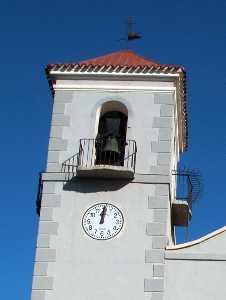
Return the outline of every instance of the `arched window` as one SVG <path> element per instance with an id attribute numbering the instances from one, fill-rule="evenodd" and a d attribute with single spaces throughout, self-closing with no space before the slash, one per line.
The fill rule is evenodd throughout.
<path id="1" fill-rule="evenodd" d="M 126 141 L 126 136 L 128 113 L 127 108 L 122 103 L 115 101 L 110 101 L 103 104 L 101 110 L 96 141 L 96 164 L 113 165 L 124 166 L 124 160 Z"/>

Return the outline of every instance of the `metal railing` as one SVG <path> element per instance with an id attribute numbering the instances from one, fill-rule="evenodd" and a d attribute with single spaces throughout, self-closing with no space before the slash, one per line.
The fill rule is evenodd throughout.
<path id="1" fill-rule="evenodd" d="M 123 139 L 112 137 L 107 138 L 87 139 L 80 139 L 80 144 L 78 156 L 78 166 L 87 167 L 87 168 L 97 166 L 97 165 L 120 166 L 133 169 L 135 173 L 136 158 L 136 154 L 137 150 L 136 143 L 134 140 L 130 140 L 126 141 Z"/>
<path id="2" fill-rule="evenodd" d="M 75 173 L 76 171 L 76 169 L 79 163 L 79 153 L 78 153 L 74 154 L 74 155 L 70 157 L 62 163 L 62 165 L 61 172 L 66 173 Z"/>
<path id="3" fill-rule="evenodd" d="M 202 192 L 203 185 L 202 184 L 202 178 L 201 174 L 197 171 L 184 169 L 184 170 L 173 171 L 173 173 L 172 174 L 176 176 L 176 199 L 180 200 L 185 201 L 187 202 L 190 209 L 191 211 L 192 209 L 192 204 L 197 201 L 200 197 Z"/>

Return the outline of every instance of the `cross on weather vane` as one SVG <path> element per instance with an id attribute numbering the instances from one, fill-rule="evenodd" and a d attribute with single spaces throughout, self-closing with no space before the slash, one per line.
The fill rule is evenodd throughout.
<path id="1" fill-rule="evenodd" d="M 128 17 L 126 21 L 126 28 L 125 37 L 122 38 L 118 41 L 124 41 L 125 43 L 125 47 L 127 50 L 129 42 L 139 39 L 143 38 L 142 37 L 140 33 L 141 32 L 137 32 L 133 30 L 133 25 L 136 23 L 134 22 L 132 17 Z"/>
<path id="2" fill-rule="evenodd" d="M 142 37 L 139 32 L 135 32 L 133 29 L 133 25 L 135 24 L 133 21 L 132 17 L 128 17 L 127 22 L 127 39 L 125 40 L 130 41 L 142 38 Z"/>

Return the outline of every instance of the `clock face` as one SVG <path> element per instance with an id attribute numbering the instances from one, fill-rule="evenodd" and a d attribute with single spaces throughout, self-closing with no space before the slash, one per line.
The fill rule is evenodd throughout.
<path id="1" fill-rule="evenodd" d="M 83 217 L 82 222 L 83 228 L 87 235 L 95 239 L 102 240 L 106 240 L 111 238 L 115 236 L 119 233 L 123 226 L 123 216 L 120 210 L 115 206 L 111 204 L 107 203 L 99 203 L 89 208 L 85 213 Z"/>

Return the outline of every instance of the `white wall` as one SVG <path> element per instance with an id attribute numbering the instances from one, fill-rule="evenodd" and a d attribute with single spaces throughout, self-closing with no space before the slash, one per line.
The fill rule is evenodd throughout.
<path id="1" fill-rule="evenodd" d="M 215 299 L 224 300 L 226 296 L 226 287 L 225 283 L 226 267 L 226 253 L 225 249 L 226 241 L 226 237 L 225 228 L 224 228 L 196 241 L 174 247 L 166 251 L 166 258 L 165 262 L 166 266 L 165 294 L 164 299 L 171 300 L 177 299 L 190 300 L 196 299 L 201 300 L 211 300 Z"/>
<path id="2" fill-rule="evenodd" d="M 186 300 L 213 300 L 215 299 L 220 300 L 224 300 L 226 296 L 226 287 L 225 283 L 226 267 L 226 261 L 210 261 L 202 260 L 204 261 L 194 260 L 170 260 L 166 262 L 166 279 L 165 294 L 164 299 L 169 300 L 181 299 Z"/>

